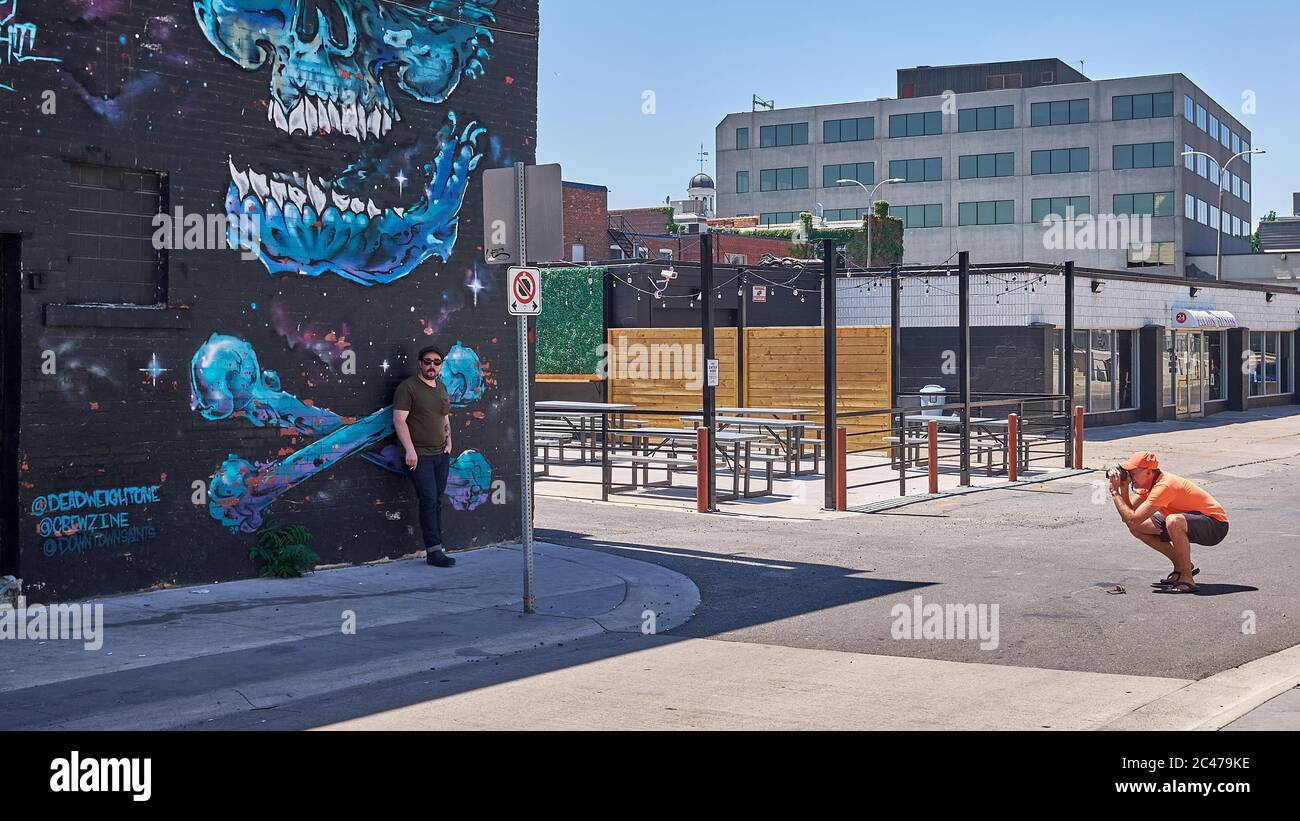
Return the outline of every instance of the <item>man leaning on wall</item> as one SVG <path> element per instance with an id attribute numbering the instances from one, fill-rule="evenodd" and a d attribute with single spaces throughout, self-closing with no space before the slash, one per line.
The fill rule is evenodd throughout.
<path id="1" fill-rule="evenodd" d="M 452 406 L 450 397 L 440 377 L 444 356 L 439 346 L 427 346 L 418 353 L 417 374 L 403 381 L 395 391 L 393 406 L 394 428 L 405 453 L 405 463 L 415 488 L 419 502 L 419 515 L 427 564 L 448 569 L 457 562 L 444 551 L 441 523 L 442 498 L 446 491 L 452 445 L 450 418 Z"/>

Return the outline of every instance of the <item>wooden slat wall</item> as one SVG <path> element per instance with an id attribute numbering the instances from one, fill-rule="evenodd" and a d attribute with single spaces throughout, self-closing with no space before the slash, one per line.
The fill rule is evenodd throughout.
<path id="1" fill-rule="evenodd" d="M 799 407 L 815 409 L 820 417 L 823 405 L 823 365 L 822 328 L 816 327 L 770 327 L 746 329 L 746 394 L 742 403 L 737 401 L 736 328 L 716 329 L 715 344 L 720 366 L 720 384 L 717 394 L 717 406 L 778 407 Z M 608 333 L 612 348 L 608 396 L 611 403 L 632 403 L 642 408 L 661 410 L 699 409 L 702 405 L 701 390 L 687 390 L 685 378 L 623 379 L 630 362 L 619 361 L 621 339 L 630 352 L 632 345 L 699 345 L 702 336 L 697 328 L 658 328 L 654 329 L 611 329 Z M 888 328 L 859 326 L 838 329 L 838 411 L 843 412 L 884 409 L 889 408 L 891 376 Z M 888 416 L 845 424 L 850 432 L 888 426 Z M 879 437 L 850 437 L 850 450 L 881 442 Z M 653 425 L 685 426 L 674 417 L 647 416 Z"/>
<path id="2" fill-rule="evenodd" d="M 823 411 L 823 330 L 818 327 L 747 328 L 746 345 L 746 407 L 797 407 L 816 408 L 819 417 Z M 889 408 L 891 378 L 888 328 L 858 326 L 837 329 L 837 403 L 839 413 Z M 848 419 L 845 427 L 851 432 L 880 428 L 888 426 L 888 416 L 858 421 Z M 881 442 L 879 436 L 849 438 L 849 450 Z"/>
<path id="3" fill-rule="evenodd" d="M 631 403 L 646 409 L 694 411 L 703 409 L 702 387 L 688 390 L 686 377 L 672 378 L 661 371 L 656 379 L 636 379 L 622 378 L 633 363 L 632 346 L 699 346 L 703 336 L 698 328 L 655 328 L 651 329 L 609 329 L 608 336 L 611 347 L 608 390 L 608 401 L 612 403 Z M 733 406 L 737 403 L 736 328 L 720 328 L 715 330 L 715 355 L 719 359 L 720 382 L 716 395 L 718 406 Z M 687 425 L 673 416 L 649 415 L 645 417 L 653 426 L 683 427 Z M 701 383 L 705 377 L 701 355 L 695 352 L 693 362 L 700 370 L 699 379 Z"/>

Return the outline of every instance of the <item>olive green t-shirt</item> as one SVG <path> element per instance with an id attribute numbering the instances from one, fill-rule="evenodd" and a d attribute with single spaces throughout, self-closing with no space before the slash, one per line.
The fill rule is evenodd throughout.
<path id="1" fill-rule="evenodd" d="M 444 420 L 452 410 L 451 399 L 440 379 L 435 387 L 431 387 L 418 376 L 412 376 L 401 383 L 395 391 L 393 406 L 394 410 L 410 411 L 407 421 L 413 444 L 418 455 L 436 455 L 442 453 L 445 445 L 444 432 Z"/>

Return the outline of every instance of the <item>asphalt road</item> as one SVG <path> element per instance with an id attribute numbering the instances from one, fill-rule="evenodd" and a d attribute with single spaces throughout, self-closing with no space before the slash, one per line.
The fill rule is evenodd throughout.
<path id="1" fill-rule="evenodd" d="M 1168 467 L 1209 489 L 1230 512 L 1233 528 L 1225 544 L 1195 552 L 1203 592 L 1188 596 L 1155 595 L 1148 584 L 1168 573 L 1168 561 L 1130 537 L 1096 484 L 1099 474 L 923 502 L 887 513 L 805 521 L 692 513 L 596 502 L 538 499 L 537 539 L 656 563 L 686 575 L 699 587 L 701 602 L 692 620 L 664 635 L 606 635 L 489 660 L 437 675 L 425 674 L 203 725 L 214 728 L 565 726 L 716 727 L 794 726 L 945 727 L 1098 727 L 1182 686 L 1300 644 L 1300 570 L 1296 559 L 1300 521 L 1293 490 L 1300 481 L 1300 414 L 1288 411 L 1226 416 L 1202 423 L 1103 429 L 1089 446 L 1090 464 L 1099 467 L 1139 447 L 1157 450 Z M 919 595 L 925 604 L 998 606 L 997 647 L 982 649 L 980 639 L 902 640 L 893 637 L 895 605 L 912 605 Z M 1201 706 L 1214 710 L 1220 698 L 1213 693 Z"/>
<path id="2" fill-rule="evenodd" d="M 1220 546 L 1195 550 L 1202 591 L 1194 596 L 1156 595 L 1148 585 L 1169 572 L 1168 561 L 1127 534 L 1106 496 L 1095 493 L 1099 473 L 1018 489 L 981 492 L 848 519 L 797 521 L 696 515 L 618 505 L 540 499 L 536 516 L 538 539 L 635 556 L 687 574 L 699 586 L 703 603 L 693 619 L 673 634 L 786 646 L 1107 673 L 1199 679 L 1300 643 L 1300 511 L 1294 501 L 1300 479 L 1300 416 L 1289 410 L 1272 418 L 1236 416 L 1190 425 L 1102 429 L 1103 440 L 1090 446 L 1094 461 L 1145 446 L 1159 449 L 1170 468 L 1200 483 L 1226 507 L 1232 519 L 1231 536 Z M 920 595 L 925 603 L 999 605 L 1000 647 L 984 651 L 977 641 L 910 641 L 891 638 L 891 607 Z"/>

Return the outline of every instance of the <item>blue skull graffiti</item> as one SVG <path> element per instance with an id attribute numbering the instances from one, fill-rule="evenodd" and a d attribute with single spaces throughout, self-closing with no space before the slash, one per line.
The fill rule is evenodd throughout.
<path id="1" fill-rule="evenodd" d="M 222 55 L 248 71 L 270 68 L 267 122 L 287 135 L 358 143 L 361 155 L 341 173 L 324 175 L 307 170 L 259 169 L 231 160 L 226 209 L 229 215 L 254 214 L 263 225 L 253 250 L 271 273 L 335 274 L 365 285 L 387 283 L 404 276 L 432 257 L 449 260 L 457 239 L 459 215 L 469 178 L 482 158 L 477 146 L 485 130 L 472 121 L 462 126 L 453 111 L 431 146 L 418 134 L 406 135 L 415 142 L 398 149 L 391 134 L 403 118 L 385 83 L 391 77 L 398 89 L 422 103 L 437 105 L 448 101 L 465 78 L 481 78 L 493 39 L 488 27 L 496 0 L 424 0 L 419 3 L 394 4 L 377 0 L 193 0 L 196 17 L 205 36 Z"/>

